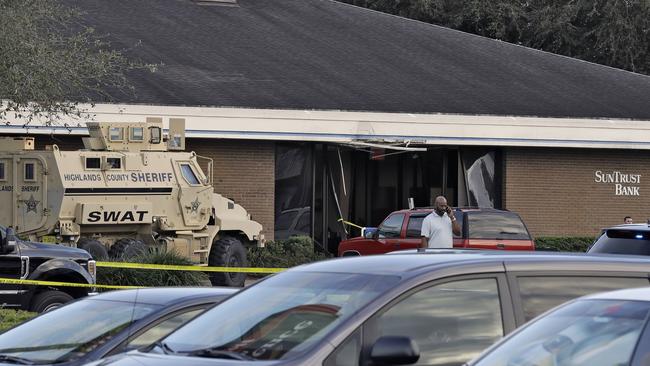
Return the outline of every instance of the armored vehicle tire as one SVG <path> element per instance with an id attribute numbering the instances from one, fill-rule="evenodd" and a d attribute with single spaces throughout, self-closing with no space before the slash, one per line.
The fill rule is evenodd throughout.
<path id="1" fill-rule="evenodd" d="M 133 239 L 129 238 L 122 238 L 115 242 L 110 248 L 108 253 L 111 258 L 131 258 L 145 254 L 147 252 L 147 248 L 145 244 L 140 240 Z"/>
<path id="2" fill-rule="evenodd" d="M 35 295 L 31 302 L 30 309 L 32 311 L 39 313 L 47 312 L 65 304 L 70 301 L 74 298 L 72 296 L 64 292 L 57 290 L 48 290 L 39 293 Z"/>
<path id="3" fill-rule="evenodd" d="M 235 237 L 229 236 L 224 236 L 213 242 L 209 257 L 209 266 L 222 267 L 244 267 L 247 265 L 246 260 L 246 251 L 241 241 Z M 213 286 L 220 286 L 243 287 L 246 277 L 246 273 L 236 272 L 230 272 L 226 273 L 216 272 L 211 272 L 209 276 Z"/>
<path id="4" fill-rule="evenodd" d="M 78 248 L 86 250 L 92 256 L 94 260 L 104 260 L 108 258 L 108 252 L 105 246 L 100 242 L 98 240 L 86 238 L 81 238 L 77 243 Z"/>

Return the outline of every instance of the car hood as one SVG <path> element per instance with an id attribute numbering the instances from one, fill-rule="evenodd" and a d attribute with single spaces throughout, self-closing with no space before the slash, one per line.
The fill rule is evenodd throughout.
<path id="1" fill-rule="evenodd" d="M 367 241 L 373 239 L 370 239 L 362 237 L 353 237 L 355 238 L 351 238 L 344 240 L 341 241 L 341 244 L 348 243 L 354 243 Z"/>
<path id="2" fill-rule="evenodd" d="M 180 365 L 197 366 L 240 366 L 247 365 L 263 366 L 278 365 L 282 361 L 243 361 L 226 359 L 169 355 L 133 351 L 129 353 L 114 356 L 85 366 L 176 366 Z"/>
<path id="3" fill-rule="evenodd" d="M 84 259 L 88 260 L 92 259 L 90 254 L 86 251 L 81 249 L 54 244 L 50 244 L 31 242 L 24 241 L 20 243 L 21 256 L 22 255 L 33 257 L 39 257 L 56 258 L 76 260 L 79 259 Z"/>

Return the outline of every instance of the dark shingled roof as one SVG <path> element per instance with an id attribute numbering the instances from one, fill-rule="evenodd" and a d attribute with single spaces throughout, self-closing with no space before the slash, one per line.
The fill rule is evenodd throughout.
<path id="1" fill-rule="evenodd" d="M 116 95 L 116 102 L 169 105 L 210 106 L 285 109 L 312 109 L 390 112 L 443 113 L 561 117 L 620 118 L 650 119 L 650 77 L 551 54 L 328 0 L 238 0 L 238 6 L 201 6 L 189 0 L 85 0 L 72 2 L 86 12 L 85 19 L 101 34 L 108 34 L 115 47 L 130 48 L 130 53 L 147 62 L 161 62 L 165 65 L 155 74 L 135 73 L 132 78 L 138 95 Z M 133 48 L 141 40 L 141 46 Z"/>

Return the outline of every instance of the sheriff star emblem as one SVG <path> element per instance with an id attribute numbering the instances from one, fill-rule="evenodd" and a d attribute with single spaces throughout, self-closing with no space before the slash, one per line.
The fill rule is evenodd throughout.
<path id="1" fill-rule="evenodd" d="M 34 211 L 32 212 L 37 213 L 37 207 L 40 202 L 34 199 L 33 195 L 31 195 L 29 200 L 25 200 L 24 202 L 26 207 L 26 212 L 28 213 Z"/>
<path id="2" fill-rule="evenodd" d="M 200 204 L 198 197 L 194 200 L 196 201 L 191 202 L 191 206 L 190 208 L 192 213 L 197 213 L 199 208 Z"/>

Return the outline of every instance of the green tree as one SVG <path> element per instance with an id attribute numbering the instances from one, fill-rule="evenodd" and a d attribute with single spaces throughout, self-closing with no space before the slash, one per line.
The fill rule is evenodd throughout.
<path id="1" fill-rule="evenodd" d="M 380 11 L 428 22 L 463 31 L 585 60 L 641 73 L 650 74 L 650 0 L 340 0 L 346 2 Z"/>
<path id="2" fill-rule="evenodd" d="M 90 103 L 93 97 L 108 97 L 108 92 L 133 92 L 126 75 L 129 70 L 145 68 L 153 71 L 154 66 L 130 61 L 120 50 L 113 50 L 108 42 L 96 35 L 94 29 L 81 24 L 81 13 L 54 0 L 0 0 L 0 77 L 0 121 L 5 122 L 11 117 L 23 119 L 28 123 L 36 119 L 41 119 L 48 125 L 66 117 L 83 115 L 78 103 Z"/>

